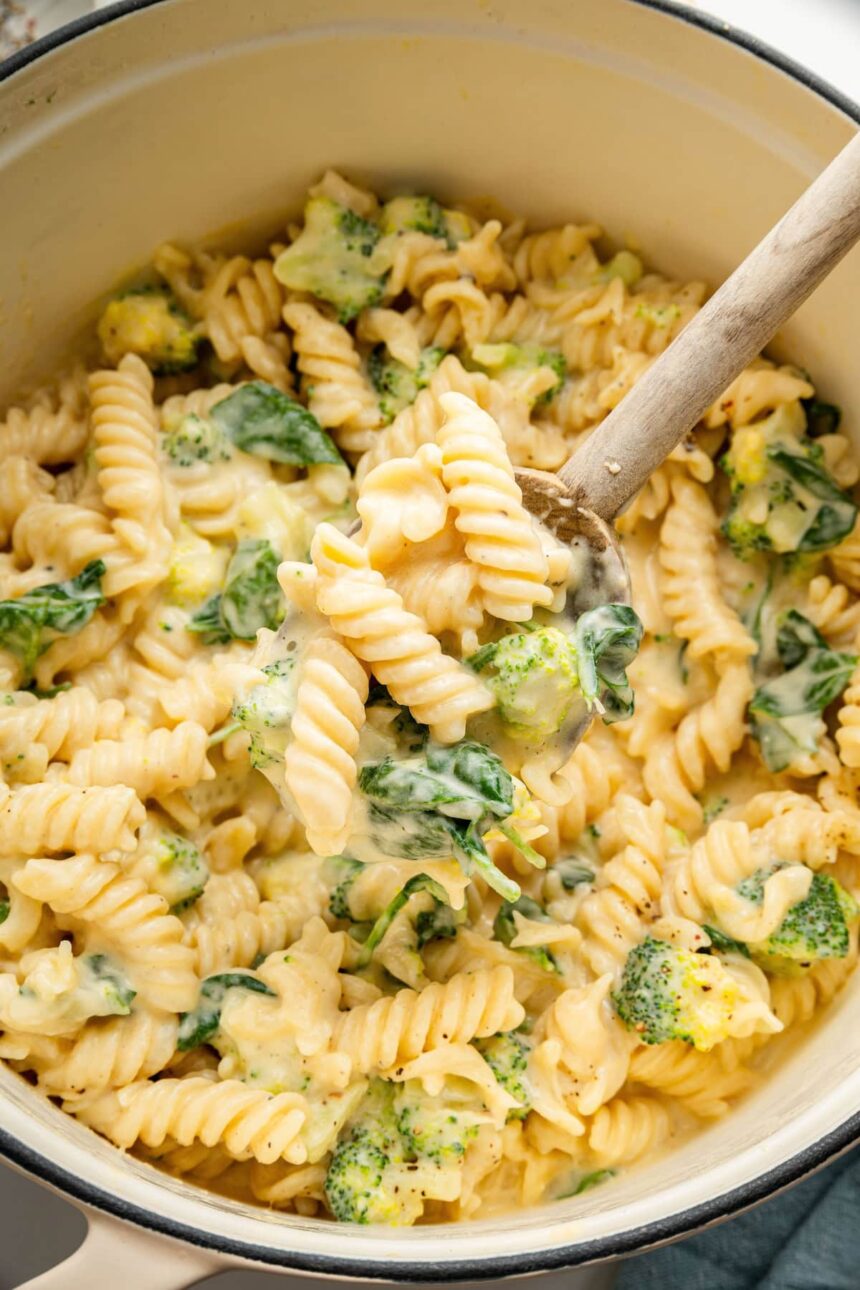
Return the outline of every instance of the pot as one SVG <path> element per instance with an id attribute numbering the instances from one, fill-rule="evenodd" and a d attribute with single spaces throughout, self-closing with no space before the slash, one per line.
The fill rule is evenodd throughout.
<path id="1" fill-rule="evenodd" d="M 0 266 L 0 398 L 47 375 L 94 317 L 96 299 L 166 238 L 192 240 L 215 231 L 227 243 L 276 230 L 326 164 L 381 188 L 432 191 L 447 199 L 488 193 L 541 224 L 596 217 L 619 239 L 633 233 L 658 268 L 719 281 L 854 133 L 858 108 L 756 42 L 679 6 L 636 0 L 260 0 L 127 0 L 63 29 L 10 60 L 0 72 L 0 207 L 6 253 Z M 92 1235 L 72 1260 L 30 1284 L 67 1290 L 93 1283 L 170 1290 L 235 1261 L 330 1276 L 399 1281 L 456 1281 L 524 1274 L 616 1257 L 685 1234 L 738 1212 L 802 1177 L 851 1145 L 860 1133 L 860 983 L 858 979 L 737 1110 L 670 1153 L 578 1198 L 472 1225 L 404 1230 L 357 1228 L 278 1214 L 211 1195 L 124 1155 L 42 1099 L 10 1071 L 0 1073 L 0 1149 L 10 1161 L 88 1208 Z M 776 352 L 802 357 L 826 398 L 860 409 L 860 370 L 855 353 L 860 314 L 860 253 L 853 253 L 787 327 Z"/>

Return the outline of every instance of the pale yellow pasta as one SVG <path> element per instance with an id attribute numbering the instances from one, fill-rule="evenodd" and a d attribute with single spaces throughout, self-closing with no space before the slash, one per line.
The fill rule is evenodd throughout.
<path id="1" fill-rule="evenodd" d="M 156 1008 L 179 1013 L 192 1005 L 196 989 L 192 951 L 182 943 L 184 930 L 178 919 L 168 913 L 166 900 L 148 892 L 141 880 L 124 876 L 118 866 L 84 855 L 65 860 L 31 859 L 12 880 L 16 889 L 48 905 L 54 912 L 72 918 L 74 922 L 90 926 L 97 941 L 102 938 L 112 944 L 120 958 L 128 963 L 138 993 Z"/>
<path id="2" fill-rule="evenodd" d="M 145 1079 L 163 1070 L 174 1057 L 177 1038 L 177 1021 L 174 1015 L 153 1011 L 134 1011 L 129 1017 L 101 1018 L 88 1022 L 55 1062 L 38 1060 L 35 1064 L 39 1085 L 52 1095 L 69 1099 L 93 1095 L 107 1088 L 120 1088 L 137 1080 Z"/>
<path id="3" fill-rule="evenodd" d="M 720 663 L 728 664 L 755 654 L 756 643 L 726 604 L 720 592 L 715 559 L 718 518 L 703 487 L 693 481 L 676 478 L 672 484 L 673 502 L 669 509 L 661 531 L 660 559 L 663 570 L 663 592 L 666 609 L 673 621 L 676 634 L 689 642 L 689 654 L 692 659 L 712 656 Z"/>
<path id="4" fill-rule="evenodd" d="M 0 460 L 0 542 L 7 543 L 17 520 L 38 501 L 51 494 L 55 486 L 53 476 L 41 468 L 31 457 L 11 455 Z"/>
<path id="5" fill-rule="evenodd" d="M 323 427 L 335 429 L 338 443 L 345 451 L 359 453 L 372 446 L 373 432 L 381 423 L 382 419 L 374 392 L 361 368 L 361 362 L 349 332 L 342 326 L 326 317 L 310 303 L 291 300 L 283 309 L 284 320 L 293 331 L 293 342 L 299 370 L 308 393 L 309 407 Z"/>
<path id="6" fill-rule="evenodd" d="M 741 1065 L 725 1069 L 721 1061 L 722 1045 L 707 1053 L 703 1053 L 683 1043 L 677 1042 L 640 1047 L 632 1054 L 629 1072 L 631 1081 L 670 1096 L 699 1118 L 716 1118 L 726 1113 L 732 1100 L 747 1090 L 754 1079 L 753 1072 Z"/>
<path id="7" fill-rule="evenodd" d="M 149 589 L 165 577 L 170 538 L 164 523 L 164 491 L 156 457 L 156 416 L 152 398 L 152 377 L 146 365 L 135 355 L 126 355 L 115 372 L 106 370 L 92 374 L 89 381 L 94 455 L 105 503 L 112 516 L 113 529 L 128 553 L 127 558 L 111 574 L 115 594 L 133 589 Z"/>
<path id="8" fill-rule="evenodd" d="M 364 704 L 368 693 L 367 674 L 352 654 L 336 640 L 318 639 L 310 645 L 301 663 L 290 739 L 285 758 L 285 776 L 287 788 L 295 801 L 311 848 L 320 855 L 334 855 L 341 851 L 349 835 L 352 809 L 352 793 L 357 777 L 355 757 L 358 747 L 358 733 L 365 720 Z"/>
<path id="9" fill-rule="evenodd" d="M 307 1106 L 301 1095 L 289 1093 L 274 1094 L 249 1088 L 238 1080 L 215 1081 L 199 1077 L 131 1083 L 114 1092 L 104 1093 L 80 1105 L 72 1101 L 67 1107 L 85 1123 L 97 1129 L 119 1146 L 127 1148 L 139 1141 L 150 1147 L 159 1147 L 168 1136 L 185 1147 L 198 1140 L 210 1147 L 221 1143 L 233 1159 L 254 1159 L 267 1164 L 279 1159 L 301 1164 L 308 1156 L 300 1136 L 307 1117 Z"/>
<path id="10" fill-rule="evenodd" d="M 513 975 L 509 968 L 499 967 L 489 971 L 457 974 L 444 984 L 432 983 L 419 992 L 404 990 L 364 1007 L 357 1007 L 339 1016 L 332 1042 L 335 1049 L 350 1056 L 356 1069 L 363 1072 L 382 1070 L 412 1059 L 442 1043 L 466 1043 L 473 1039 L 515 1029 L 525 1014 L 513 994 Z"/>
<path id="11" fill-rule="evenodd" d="M 203 326 L 219 359 L 228 364 L 245 363 L 252 373 L 281 389 L 288 389 L 292 383 L 288 365 L 290 347 L 287 335 L 281 329 L 281 312 L 284 302 L 284 292 L 273 271 L 272 261 L 264 258 L 249 262 L 244 256 L 236 256 L 220 265 L 205 289 L 203 309 Z"/>
<path id="12" fill-rule="evenodd" d="M 645 925 L 655 917 L 662 888 L 661 874 L 667 851 L 664 807 L 658 801 L 646 807 L 634 798 L 623 796 L 619 801 L 622 834 L 628 840 L 625 848 L 601 870 L 594 890 L 583 902 L 578 919 L 584 937 L 582 954 L 596 975 L 621 972 L 629 950 L 645 935 Z"/>
<path id="13" fill-rule="evenodd" d="M 680 858 L 668 876 L 666 897 L 669 910 L 697 923 L 704 923 L 710 913 L 716 914 L 729 935 L 744 942 L 764 941 L 779 927 L 791 905 L 799 902 L 807 895 L 812 879 L 812 872 L 802 864 L 790 865 L 772 874 L 765 882 L 761 901 L 757 904 L 736 892 L 738 884 L 766 866 L 770 858 L 766 845 L 751 836 L 748 827 L 740 821 L 716 820 L 691 851 Z"/>
<path id="14" fill-rule="evenodd" d="M 190 787 L 200 781 L 213 778 L 215 773 L 207 759 L 207 736 L 203 727 L 193 721 L 183 721 L 172 730 L 158 729 L 149 734 L 123 740 L 100 740 L 74 754 L 68 767 L 68 781 L 79 786 L 110 785 L 118 781 L 125 782 L 143 799 Z"/>
<path id="15" fill-rule="evenodd" d="M 91 788 L 80 788 L 62 783 L 42 783 L 19 788 L 0 797 L 0 854 L 17 852 L 36 856 L 45 851 L 89 851 L 132 850 L 135 844 L 135 830 L 145 819 L 145 810 L 132 789 L 119 785 Z"/>
<path id="16" fill-rule="evenodd" d="M 77 686 L 72 690 L 60 693 L 52 700 L 39 700 L 27 692 L 12 696 L 13 702 L 0 707 L 0 760 L 8 761 L 26 752 L 35 744 L 44 748 L 47 759 L 67 760 L 79 749 L 87 746 L 97 739 L 117 735 L 124 716 L 123 705 L 116 699 L 99 700 L 84 686 Z"/>
<path id="17" fill-rule="evenodd" d="M 436 436 L 442 452 L 442 476 L 456 514 L 455 525 L 464 538 L 467 557 L 475 564 L 486 610 L 504 621 L 524 621 L 532 617 L 535 606 L 551 604 L 552 596 L 548 583 L 548 563 L 537 532 L 524 506 L 502 436 L 492 419 L 465 396 L 449 392 L 439 398 L 445 419 Z"/>
<path id="18" fill-rule="evenodd" d="M 318 574 L 316 593 L 317 606 L 354 653 L 390 691 L 394 699 L 410 709 L 417 720 L 427 725 L 442 742 L 453 742 L 462 737 L 468 717 L 491 707 L 492 699 L 478 679 L 442 651 L 436 638 L 431 636 L 420 619 L 405 609 L 402 599 L 369 564 L 364 550 L 326 523 L 317 529 L 311 551 Z"/>
<path id="19" fill-rule="evenodd" d="M 664 1143 L 671 1133 L 671 1121 L 668 1108 L 655 1097 L 618 1097 L 599 1109 L 591 1122 L 588 1135 L 588 1145 L 599 1167 L 612 1167 L 624 1163 L 631 1163 Z"/>

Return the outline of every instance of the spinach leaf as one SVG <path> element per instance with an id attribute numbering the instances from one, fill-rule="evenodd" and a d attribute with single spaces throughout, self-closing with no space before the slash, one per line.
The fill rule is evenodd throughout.
<path id="1" fill-rule="evenodd" d="M 331 438 L 321 427 L 315 416 L 305 407 L 274 387 L 262 381 L 254 381 L 243 386 L 213 407 L 209 415 L 211 420 L 240 450 L 277 463 L 298 466 L 318 464 L 343 464 L 343 459 Z"/>
<path id="2" fill-rule="evenodd" d="M 514 914 L 518 913 L 529 920 L 550 923 L 554 922 L 535 900 L 525 895 L 520 895 L 516 900 L 503 902 L 495 918 L 493 927 L 494 937 L 504 945 L 510 947 L 517 934 Z M 530 958 L 545 970 L 556 973 L 561 971 L 554 954 L 547 948 L 542 946 L 521 946 L 514 951 Z"/>
<path id="3" fill-rule="evenodd" d="M 359 786 L 368 797 L 390 808 L 409 813 L 422 812 L 432 807 L 449 816 L 477 822 L 489 814 L 503 820 L 513 812 L 513 782 L 499 757 L 484 745 L 471 741 L 462 741 L 450 746 L 428 745 L 424 756 L 397 761 L 390 757 L 379 763 L 366 765 L 359 775 Z"/>
<path id="4" fill-rule="evenodd" d="M 432 909 L 420 911 L 415 922 L 417 945 L 419 950 L 432 941 L 440 939 L 454 939 L 458 931 L 458 923 L 455 911 L 447 904 L 443 904 L 437 900 Z"/>
<path id="5" fill-rule="evenodd" d="M 101 579 L 107 568 L 101 558 L 88 563 L 78 575 L 63 583 L 49 583 L 34 588 L 17 599 L 0 601 L 0 647 L 7 649 L 20 659 L 28 680 L 37 659 L 50 645 L 57 636 L 73 634 L 82 629 L 105 600 L 101 590 Z"/>
<path id="6" fill-rule="evenodd" d="M 842 418 L 841 408 L 837 405 L 813 397 L 801 401 L 806 415 L 807 427 L 806 433 L 812 438 L 834 433 L 838 430 Z"/>
<path id="7" fill-rule="evenodd" d="M 797 552 L 815 552 L 831 548 L 852 530 L 857 514 L 857 506 L 849 494 L 840 489 L 821 463 L 821 445 L 811 444 L 806 454 L 790 451 L 778 443 L 768 449 L 768 457 L 792 479 L 821 502 L 812 521 L 796 547 Z"/>
<path id="8" fill-rule="evenodd" d="M 0 924 L 6 921 L 9 916 L 11 909 L 11 904 L 9 898 L 0 900 Z"/>
<path id="9" fill-rule="evenodd" d="M 177 1042 L 178 1051 L 188 1051 L 208 1041 L 218 1029 L 225 996 L 229 990 L 239 988 L 273 997 L 275 993 L 263 981 L 247 972 L 238 971 L 215 974 L 204 979 L 201 985 L 197 1007 L 191 1012 L 181 1014 Z"/>
<path id="10" fill-rule="evenodd" d="M 618 1170 L 611 1168 L 605 1168 L 583 1175 L 571 1189 L 559 1195 L 557 1199 L 566 1199 L 580 1195 L 607 1181 L 616 1176 Z"/>
<path id="11" fill-rule="evenodd" d="M 131 1004 L 137 993 L 131 986 L 128 981 L 111 959 L 106 954 L 96 953 L 83 957 L 82 966 L 90 979 L 89 983 L 103 999 L 105 1003 L 111 1010 L 109 1015 L 128 1015 L 131 1010 Z"/>
<path id="12" fill-rule="evenodd" d="M 552 872 L 557 874 L 565 891 L 573 891 L 579 885 L 591 884 L 594 880 L 595 872 L 593 868 L 582 861 L 576 856 L 562 857 L 553 865 Z"/>
<path id="13" fill-rule="evenodd" d="M 707 934 L 711 942 L 711 947 L 715 952 L 730 953 L 738 953 L 746 957 L 750 957 L 748 948 L 745 944 L 729 936 L 712 926 L 705 924 L 702 928 Z"/>
<path id="14" fill-rule="evenodd" d="M 446 891 L 437 881 L 422 873 L 410 878 L 395 896 L 374 923 L 364 943 L 358 958 L 358 968 L 366 966 L 369 962 L 395 918 L 413 896 L 421 892 L 428 892 L 437 904 L 448 905 L 448 897 Z"/>
<path id="15" fill-rule="evenodd" d="M 468 873 L 477 868 L 492 888 L 507 898 L 517 898 L 518 886 L 499 871 L 490 859 L 481 836 L 497 822 L 507 819 L 513 813 L 513 781 L 498 757 L 482 744 L 466 740 L 446 748 L 429 743 L 423 754 L 397 761 L 388 756 L 382 762 L 366 764 L 359 773 L 359 789 L 369 801 L 369 816 L 375 843 L 384 854 L 413 860 L 454 854 Z"/>
<path id="16" fill-rule="evenodd" d="M 356 922 L 351 910 L 350 901 L 351 888 L 356 878 L 366 867 L 364 863 L 341 856 L 329 858 L 326 863 L 327 876 L 330 881 L 337 879 L 336 884 L 331 891 L 329 899 L 329 911 L 334 918 Z"/>
<path id="17" fill-rule="evenodd" d="M 611 723 L 633 715 L 634 697 L 626 675 L 626 669 L 636 656 L 643 633 L 642 624 L 632 607 L 621 604 L 608 604 L 583 613 L 575 623 L 573 637 L 576 652 L 580 687 L 584 697 L 591 704 L 598 702 L 604 707 L 604 722 Z"/>
<path id="18" fill-rule="evenodd" d="M 223 644 L 232 639 L 253 640 L 261 627 L 276 628 L 284 617 L 285 601 L 277 580 L 278 556 L 270 542 L 264 539 L 242 539 L 228 564 L 222 591 L 205 602 L 189 621 L 188 630 L 201 635 L 205 644 Z"/>
<path id="19" fill-rule="evenodd" d="M 785 769 L 799 753 L 814 753 L 817 748 L 818 724 L 823 710 L 843 692 L 858 661 L 858 655 L 831 650 L 826 640 L 811 623 L 795 610 L 789 610 L 777 619 L 776 647 L 779 660 L 787 670 L 758 687 L 749 706 L 753 736 L 759 741 L 763 757 L 769 769 L 776 772 Z"/>
<path id="20" fill-rule="evenodd" d="M 222 598 L 221 593 L 216 593 L 205 601 L 200 609 L 196 611 L 187 625 L 187 631 L 200 635 L 203 643 L 208 645 L 228 644 L 232 637 L 224 624 L 221 614 L 221 608 Z"/>

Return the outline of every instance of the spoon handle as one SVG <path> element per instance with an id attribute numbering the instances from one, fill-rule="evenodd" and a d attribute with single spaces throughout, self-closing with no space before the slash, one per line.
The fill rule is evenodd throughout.
<path id="1" fill-rule="evenodd" d="M 860 133 L 853 138 L 726 281 L 604 421 L 557 473 L 575 499 L 608 521 L 617 514 L 720 395 L 860 237 Z"/>

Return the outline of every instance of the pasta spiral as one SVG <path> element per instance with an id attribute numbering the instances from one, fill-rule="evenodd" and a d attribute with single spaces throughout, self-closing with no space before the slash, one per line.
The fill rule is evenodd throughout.
<path id="1" fill-rule="evenodd" d="M 600 1167 L 610 1167 L 635 1161 L 661 1144 L 670 1135 L 671 1125 L 669 1113 L 665 1105 L 655 1097 L 618 1097 L 599 1109 L 592 1120 L 588 1136 L 588 1145 Z"/>
<path id="2" fill-rule="evenodd" d="M 535 606 L 551 604 L 553 594 L 547 584 L 548 566 L 540 539 L 524 506 L 501 435 L 491 418 L 463 395 L 448 393 L 439 399 L 446 419 L 436 436 L 443 455 L 442 476 L 457 515 L 455 525 L 465 538 L 467 557 L 476 565 L 486 611 L 504 620 L 520 622 L 531 618 Z"/>
<path id="3" fill-rule="evenodd" d="M 283 309 L 284 320 L 294 332 L 293 342 L 298 364 L 308 396 L 310 409 L 324 427 L 334 429 L 340 447 L 347 452 L 362 452 L 371 446 L 374 431 L 382 420 L 375 395 L 361 368 L 361 362 L 348 330 L 325 317 L 311 304 L 292 300 Z"/>
<path id="4" fill-rule="evenodd" d="M 582 956 L 597 975 L 608 973 L 619 974 L 629 952 L 643 937 L 645 922 L 654 920 L 662 887 L 662 870 L 666 855 L 665 810 L 658 801 L 647 807 L 635 799 L 621 795 L 618 802 L 622 833 L 631 840 L 599 873 L 594 892 L 587 896 L 579 912 L 578 923 L 584 934 Z"/>
<path id="5" fill-rule="evenodd" d="M 705 489 L 693 480 L 676 477 L 672 483 L 673 500 L 662 526 L 660 541 L 660 560 L 663 570 L 663 588 L 666 610 L 674 621 L 676 634 L 689 642 L 689 657 L 695 659 L 712 655 L 723 665 L 746 659 L 757 650 L 755 643 L 736 615 L 727 606 L 720 591 L 715 558 L 718 521 Z"/>
<path id="6" fill-rule="evenodd" d="M 400 597 L 369 565 L 363 549 L 329 525 L 323 523 L 317 530 L 310 550 L 318 573 L 317 606 L 359 659 L 369 665 L 380 682 L 387 686 L 395 700 L 410 709 L 417 720 L 429 726 L 435 737 L 446 744 L 462 738 L 468 717 L 490 707 L 493 701 L 480 682 L 453 659 L 443 653 L 437 640 L 429 634 L 420 618 L 406 610 Z"/>
<path id="7" fill-rule="evenodd" d="M 658 1045 L 638 1047 L 632 1055 L 630 1065 L 630 1077 L 632 1081 L 675 1098 L 687 1109 L 700 1118 L 717 1118 L 728 1110 L 730 1102 L 748 1089 L 753 1080 L 752 1072 L 739 1065 L 725 1070 L 720 1060 L 721 1046 L 711 1052 L 703 1053 L 685 1044 L 677 1041 Z"/>
<path id="8" fill-rule="evenodd" d="M 292 728 L 292 738 L 286 752 L 285 765 L 286 783 L 306 827 L 308 843 L 319 855 L 334 855 L 342 850 L 350 831 L 352 796 L 357 777 L 355 754 L 358 748 L 358 733 L 365 720 L 364 704 L 368 691 L 367 678 L 363 668 L 343 645 L 334 640 L 318 639 L 311 644 L 302 661 Z"/>
<path id="9" fill-rule="evenodd" d="M 49 905 L 57 913 L 72 917 L 76 922 L 97 928 L 97 936 L 112 942 L 131 968 L 138 993 L 156 1008 L 171 1012 L 181 1012 L 193 1006 L 197 986 L 191 950 L 182 943 L 184 930 L 179 920 L 168 913 L 166 900 L 148 891 L 141 879 L 125 876 L 117 865 L 83 855 L 67 860 L 31 859 L 13 879 L 14 885 L 22 892 Z"/>
<path id="10" fill-rule="evenodd" d="M 500 966 L 491 970 L 457 974 L 445 983 L 431 983 L 419 992 L 406 989 L 368 1005 L 356 1007 L 338 1016 L 332 1041 L 333 1048 L 351 1057 L 356 1071 L 368 1073 L 389 1068 L 446 1043 L 467 1043 L 473 1039 L 516 1029 L 525 1013 L 514 997 L 513 974 L 509 968 Z"/>
<path id="11" fill-rule="evenodd" d="M 135 844 L 134 831 L 145 819 L 145 811 L 133 789 L 118 785 L 83 789 L 60 783 L 51 782 L 25 786 L 0 797 L 0 853 L 8 854 L 16 852 L 35 856 L 47 851 L 98 852 L 113 850 L 132 850 Z"/>
<path id="12" fill-rule="evenodd" d="M 746 825 L 737 821 L 717 820 L 673 869 L 667 885 L 667 898 L 670 910 L 698 923 L 706 922 L 710 911 L 718 915 L 721 925 L 729 935 L 745 942 L 764 941 L 781 924 L 789 907 L 806 896 L 812 877 L 811 871 L 799 864 L 778 870 L 765 881 L 761 903 L 756 906 L 735 892 L 737 885 L 766 865 L 769 857 L 753 840 Z"/>
<path id="13" fill-rule="evenodd" d="M 291 1093 L 271 1094 L 263 1090 L 250 1088 L 238 1080 L 213 1081 L 199 1076 L 182 1079 L 162 1079 L 156 1082 L 137 1082 L 80 1103 L 72 1100 L 66 1108 L 91 1127 L 96 1128 L 119 1146 L 127 1148 L 139 1141 L 149 1147 L 160 1147 L 168 1138 L 185 1147 L 198 1140 L 210 1148 L 220 1144 L 233 1159 L 253 1159 L 265 1164 L 281 1159 L 300 1164 L 308 1157 L 300 1134 L 307 1118 L 306 1102 L 300 1095 Z"/>
<path id="14" fill-rule="evenodd" d="M 156 455 L 156 417 L 152 400 L 152 378 L 145 364 L 136 355 L 127 355 L 116 370 L 93 373 L 89 379 L 92 429 L 98 477 L 106 506 L 114 513 L 113 528 L 129 553 L 122 578 L 118 569 L 113 569 L 114 593 L 132 588 L 151 587 L 166 576 L 170 537 L 164 522 L 164 491 Z"/>
<path id="15" fill-rule="evenodd" d="M 214 778 L 214 771 L 207 759 L 207 735 L 203 727 L 193 722 L 182 722 L 172 730 L 158 729 L 140 737 L 121 741 L 101 740 L 75 753 L 69 765 L 68 782 L 84 787 L 115 784 L 117 780 L 123 781 L 143 799 L 191 786 L 202 780 Z"/>
<path id="16" fill-rule="evenodd" d="M 173 1058 L 177 1037 L 176 1017 L 164 1013 L 141 1011 L 126 1017 L 94 1020 L 85 1025 L 59 1060 L 53 1063 L 36 1063 L 39 1085 L 52 1094 L 68 1099 L 93 1095 L 107 1088 L 120 1087 L 151 1076 L 163 1070 Z"/>

